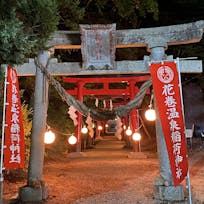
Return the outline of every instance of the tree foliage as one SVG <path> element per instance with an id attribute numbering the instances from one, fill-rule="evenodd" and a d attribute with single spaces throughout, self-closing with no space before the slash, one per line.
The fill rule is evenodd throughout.
<path id="1" fill-rule="evenodd" d="M 58 0 L 60 15 L 60 22 L 58 28 L 64 30 L 62 29 L 78 30 L 80 21 L 84 18 L 85 10 L 85 8 L 80 6 L 80 0 Z"/>
<path id="2" fill-rule="evenodd" d="M 24 25 L 29 33 L 30 33 L 29 37 L 34 41 L 35 41 L 35 50 L 41 50 L 45 48 L 46 43 L 50 36 L 57 28 L 58 23 L 59 19 L 58 12 L 58 5 L 56 0 L 18 0 L 17 3 L 17 15 L 20 20 L 24 23 Z"/>
<path id="3" fill-rule="evenodd" d="M 16 64 L 21 64 L 25 62 L 28 57 L 40 50 L 44 48 L 49 37 L 57 28 L 59 18 L 58 15 L 58 8 L 56 0 L 19 0 L 15 1 L 11 0 L 1 0 L 0 5 L 0 64 L 7 64 L 11 65 Z"/>
<path id="4" fill-rule="evenodd" d="M 23 124 L 24 128 L 25 142 L 25 149 L 26 163 L 24 171 L 25 170 L 26 170 L 28 166 L 28 163 L 30 155 L 30 143 L 31 137 L 32 121 L 33 110 L 28 104 L 24 103 L 22 105 L 22 110 Z"/>
<path id="5" fill-rule="evenodd" d="M 65 29 L 78 30 L 79 24 L 92 24 L 99 23 L 103 24 L 110 23 L 116 23 L 119 28 L 138 28 L 142 23 L 145 19 L 149 19 L 151 21 L 157 21 L 159 12 L 157 0 L 77 0 L 71 1 L 59 0 L 59 7 L 61 19 L 60 24 L 60 29 Z"/>
<path id="6" fill-rule="evenodd" d="M 7 19 L 0 21 L 0 64 L 10 64 L 8 65 L 19 64 L 25 62 L 25 58 L 30 54 L 32 49 L 34 46 L 34 41 L 30 41 L 28 35 L 25 34 L 23 30 L 23 23 L 13 16 L 12 19 Z"/>

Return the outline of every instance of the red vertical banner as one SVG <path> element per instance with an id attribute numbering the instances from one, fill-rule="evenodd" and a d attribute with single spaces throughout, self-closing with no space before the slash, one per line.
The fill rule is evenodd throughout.
<path id="1" fill-rule="evenodd" d="M 7 96 L 6 117 L 6 122 L 5 139 L 4 160 L 4 166 L 6 169 L 17 168 L 22 168 L 24 167 L 25 155 L 24 134 L 23 122 L 21 105 L 19 87 L 17 74 L 15 69 L 8 67 L 7 82 L 8 82 L 7 87 Z"/>
<path id="2" fill-rule="evenodd" d="M 179 79 L 179 75 L 176 64 L 175 62 L 166 62 L 162 63 L 150 64 L 150 69 L 155 97 L 158 108 L 159 115 L 163 131 L 167 149 L 173 178 L 175 187 L 183 181 L 187 175 L 188 170 L 187 151 L 185 132 L 184 118 L 182 109 L 181 90 L 181 84 Z"/>

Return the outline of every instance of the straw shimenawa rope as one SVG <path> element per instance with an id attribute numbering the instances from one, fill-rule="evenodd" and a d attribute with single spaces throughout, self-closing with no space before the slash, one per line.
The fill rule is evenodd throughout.
<path id="1" fill-rule="evenodd" d="M 150 79 L 143 83 L 139 91 L 136 95 L 133 100 L 129 101 L 126 105 L 120 106 L 116 108 L 111 111 L 106 111 L 100 112 L 96 110 L 90 108 L 86 106 L 86 105 L 79 101 L 69 94 L 66 91 L 61 85 L 55 78 L 51 76 L 48 70 L 49 61 L 49 59 L 47 64 L 45 67 L 41 64 L 39 62 L 37 58 L 35 58 L 35 63 L 38 68 L 45 74 L 50 84 L 52 84 L 64 102 L 65 102 L 70 106 L 74 106 L 82 115 L 86 116 L 90 115 L 94 120 L 106 121 L 110 119 L 114 119 L 117 117 L 115 116 L 121 117 L 126 115 L 134 108 L 139 108 L 141 105 L 147 90 L 149 89 L 152 84 L 152 83 L 151 79 Z"/>

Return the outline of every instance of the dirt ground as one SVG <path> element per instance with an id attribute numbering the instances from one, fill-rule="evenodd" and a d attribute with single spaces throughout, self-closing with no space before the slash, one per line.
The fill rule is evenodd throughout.
<path id="1" fill-rule="evenodd" d="M 106 203 L 115 204 L 131 203 L 152 204 L 156 203 L 153 194 L 153 184 L 154 180 L 159 174 L 159 166 L 156 152 L 142 151 L 147 158 L 142 158 L 136 159 L 126 157 L 131 154 L 128 150 L 123 148 L 124 144 L 120 141 L 110 140 L 103 140 L 98 143 L 94 149 L 86 150 L 84 153 L 84 157 L 78 158 L 72 158 L 71 155 L 51 160 L 45 162 L 43 179 L 48 187 L 49 197 L 44 203 L 53 204 L 89 204 L 93 203 L 100 204 Z M 204 147 L 200 148 L 198 147 L 189 152 L 189 157 L 190 177 L 193 196 L 193 204 L 204 204 Z M 18 187 L 26 185 L 26 181 L 21 182 L 11 183 L 5 180 L 4 183 L 4 203 L 11 203 L 12 200 L 17 197 Z"/>

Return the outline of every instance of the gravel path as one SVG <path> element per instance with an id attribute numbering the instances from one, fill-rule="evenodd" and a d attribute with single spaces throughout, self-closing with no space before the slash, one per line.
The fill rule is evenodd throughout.
<path id="1" fill-rule="evenodd" d="M 202 148 L 195 149 L 193 153 L 190 153 L 189 163 L 190 171 L 190 180 L 192 188 L 193 202 L 194 200 L 193 204 L 204 204 L 204 147 Z"/>
<path id="2" fill-rule="evenodd" d="M 94 156 L 103 157 L 121 158 L 121 164 L 125 162 L 132 162 L 137 165 L 137 170 L 135 169 L 135 178 L 133 178 L 123 182 L 123 184 L 116 190 L 111 190 L 107 192 L 103 192 L 96 195 L 91 196 L 87 198 L 82 198 L 76 201 L 72 202 L 72 204 L 137 204 L 135 203 L 147 204 L 154 203 L 152 191 L 153 185 L 152 178 L 156 176 L 154 167 L 153 166 L 157 165 L 156 160 L 152 167 L 153 167 L 154 171 L 148 171 L 148 173 L 138 173 L 138 170 L 141 170 L 146 166 L 145 161 L 140 159 L 136 162 L 133 160 L 126 158 L 129 152 L 121 151 L 124 144 L 118 141 L 112 140 L 107 142 L 106 140 L 100 142 L 97 146 L 93 156 L 93 152 L 87 152 L 87 155 L 90 157 Z M 111 169 L 108 170 L 111 171 Z M 128 169 L 128 164 L 127 167 Z"/>
<path id="3" fill-rule="evenodd" d="M 49 204 L 58 204 L 63 199 L 66 204 L 120 204 L 134 204 L 138 203 L 145 204 L 154 204 L 155 202 L 153 198 L 153 180 L 158 174 L 158 163 L 156 154 L 148 154 L 152 157 L 141 159 L 132 159 L 128 158 L 129 151 L 123 150 L 124 142 L 114 140 L 104 141 L 99 142 L 94 150 L 85 151 L 86 157 L 82 158 L 69 158 L 67 163 L 58 164 L 58 182 L 64 181 L 64 186 L 66 186 L 67 191 L 66 195 L 62 193 L 59 195 L 58 193 L 60 189 L 56 181 L 50 188 L 50 198 L 48 201 Z M 50 174 L 53 169 L 53 164 L 46 164 L 45 169 L 49 174 L 49 178 L 45 175 L 45 180 L 49 183 L 53 183 L 53 176 L 51 181 L 49 173 Z M 65 169 L 67 170 L 65 174 Z"/>
<path id="4" fill-rule="evenodd" d="M 151 194 L 152 188 L 152 181 L 148 181 L 145 177 L 146 183 L 144 187 L 143 181 L 144 181 L 142 177 L 141 178 L 130 181 L 119 190 L 111 191 L 105 193 L 101 193 L 87 198 L 83 198 L 72 203 L 73 204 L 123 204 L 150 204 L 157 203 L 153 198 L 152 192 Z"/>
<path id="5" fill-rule="evenodd" d="M 51 161 L 45 163 L 43 179 L 48 186 L 49 194 L 49 198 L 44 202 L 48 204 L 157 204 L 153 197 L 153 181 L 159 174 L 159 166 L 156 153 L 144 153 L 149 157 L 145 158 L 129 159 L 130 152 L 124 149 L 122 142 L 113 139 L 111 140 L 103 140 L 99 142 L 94 150 L 88 150 L 84 153 L 85 157 L 75 158 L 71 157 L 63 158 L 54 159 Z M 191 152 L 189 156 L 190 175 L 193 195 L 193 204 L 204 204 L 204 148 Z M 17 193 L 18 187 L 24 185 L 22 183 L 6 183 L 5 188 L 4 197 L 8 200 L 15 196 Z"/>

